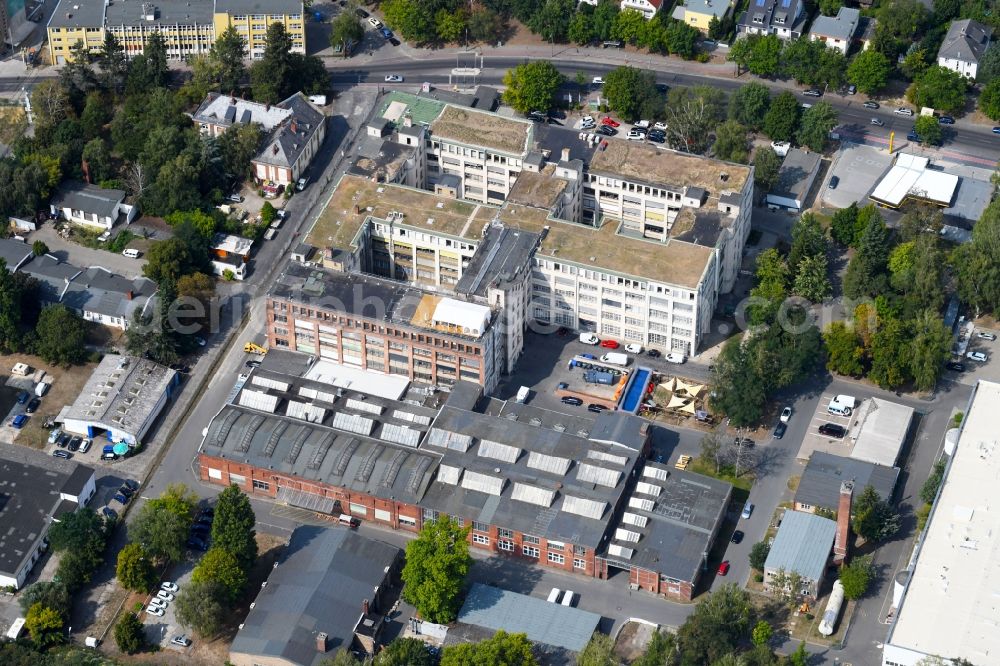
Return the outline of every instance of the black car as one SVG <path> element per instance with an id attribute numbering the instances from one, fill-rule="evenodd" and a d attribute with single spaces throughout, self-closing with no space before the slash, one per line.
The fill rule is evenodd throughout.
<path id="1" fill-rule="evenodd" d="M 137 491 L 139 487 L 139 484 L 136 480 L 126 479 L 123 483 L 123 487 L 126 487 L 133 493 Z"/>
<path id="2" fill-rule="evenodd" d="M 565 396 L 561 398 L 561 402 L 564 404 L 576 406 L 580 406 L 584 403 L 581 399 L 573 396 Z"/>
<path id="3" fill-rule="evenodd" d="M 587 406 L 587 411 L 594 413 L 600 413 L 605 411 L 606 407 L 600 404 L 592 403 Z"/>
<path id="4" fill-rule="evenodd" d="M 245 366 L 249 368 L 255 368 L 260 367 L 261 363 L 260 361 L 253 360 L 245 362 Z"/>
<path id="5" fill-rule="evenodd" d="M 661 356 L 661 352 L 659 350 L 655 349 L 649 349 L 647 352 L 648 357 L 657 358 Z"/>
<path id="6" fill-rule="evenodd" d="M 130 498 L 130 497 L 120 492 L 119 492 L 114 495 L 113 499 L 123 505 L 127 504 Z"/>
<path id="7" fill-rule="evenodd" d="M 78 450 L 80 445 L 82 444 L 82 437 L 78 436 L 74 436 L 69 442 L 67 446 L 69 450 L 74 452 Z"/>
<path id="8" fill-rule="evenodd" d="M 946 125 L 954 125 L 956 120 L 950 116 L 945 115 L 939 117 L 938 120 L 939 124 Z"/>
<path id="9" fill-rule="evenodd" d="M 545 122 L 546 118 L 545 114 L 537 111 L 531 111 L 527 116 L 527 118 L 535 122 Z"/>
<path id="10" fill-rule="evenodd" d="M 356 12 L 359 17 L 362 18 L 366 18 L 369 16 L 368 12 L 363 9 L 359 8 L 356 8 Z"/>
<path id="11" fill-rule="evenodd" d="M 129 486 L 124 484 L 117 489 L 117 493 L 122 495 L 129 499 L 133 496 L 134 492 Z"/>
<path id="12" fill-rule="evenodd" d="M 17 404 L 24 404 L 28 402 L 31 396 L 31 394 L 27 391 L 21 391 L 17 397 Z"/>
<path id="13" fill-rule="evenodd" d="M 964 372 L 966 368 L 964 364 L 960 362 L 955 361 L 951 361 L 946 364 L 946 368 L 953 371 L 960 372 Z"/>
<path id="14" fill-rule="evenodd" d="M 601 125 L 595 130 L 599 133 L 609 137 L 615 136 L 619 132 L 612 127 L 605 125 Z"/>
<path id="15" fill-rule="evenodd" d="M 112 520 L 117 520 L 118 516 L 117 512 L 109 507 L 104 506 L 101 511 L 105 518 Z"/>
<path id="16" fill-rule="evenodd" d="M 199 550 L 203 552 L 208 551 L 208 544 L 202 539 L 196 536 L 192 535 L 186 542 L 187 547 L 192 549 Z"/>
<path id="17" fill-rule="evenodd" d="M 744 532 L 739 530 L 735 530 L 731 538 L 731 542 L 735 544 L 740 544 L 744 537 Z"/>
<path id="18" fill-rule="evenodd" d="M 66 448 L 71 440 L 71 436 L 66 433 L 62 433 L 57 440 L 56 444 L 60 448 Z"/>
<path id="19" fill-rule="evenodd" d="M 734 446 L 741 446 L 748 448 L 754 448 L 754 441 L 748 438 L 744 438 L 736 437 L 733 442 Z"/>
<path id="20" fill-rule="evenodd" d="M 190 535 L 192 538 L 207 539 L 211 531 L 211 527 L 196 522 L 190 529 Z"/>
<path id="21" fill-rule="evenodd" d="M 819 428 L 820 434 L 835 438 L 842 438 L 846 433 L 846 429 L 840 425 L 832 423 L 824 423 Z"/>
<path id="22" fill-rule="evenodd" d="M 400 41 L 396 38 L 395 37 L 391 37 L 388 41 L 393 46 L 398 46 L 400 45 Z"/>
<path id="23" fill-rule="evenodd" d="M 40 405 L 40 399 L 36 397 L 30 400 L 27 404 L 25 408 L 25 412 L 29 414 L 35 413 Z"/>
<path id="24" fill-rule="evenodd" d="M 835 190 L 839 184 L 839 177 L 835 175 L 830 178 L 828 185 L 829 190 Z"/>
<path id="25" fill-rule="evenodd" d="M 787 424 L 783 422 L 779 422 L 775 427 L 773 435 L 775 439 L 781 439 L 785 433 L 787 429 Z"/>
<path id="26" fill-rule="evenodd" d="M 665 143 L 665 136 L 661 134 L 650 134 L 646 136 L 648 140 L 657 143 L 661 144 Z"/>

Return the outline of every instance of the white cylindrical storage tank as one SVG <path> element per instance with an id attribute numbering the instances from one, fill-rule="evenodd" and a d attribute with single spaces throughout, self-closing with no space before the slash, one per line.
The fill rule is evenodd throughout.
<path id="1" fill-rule="evenodd" d="M 894 578 L 893 597 L 892 608 L 899 608 L 905 588 L 908 582 L 911 572 L 908 570 L 902 570 L 897 573 Z"/>
<path id="2" fill-rule="evenodd" d="M 955 450 L 956 450 L 959 439 L 960 432 L 960 428 L 951 428 L 946 432 L 944 448 L 945 453 L 950 457 L 953 456 Z"/>
<path id="3" fill-rule="evenodd" d="M 818 629 L 821 634 L 828 637 L 834 633 L 838 618 L 844 598 L 844 590 L 841 582 L 838 579 L 834 584 L 827 606 L 820 623 Z"/>

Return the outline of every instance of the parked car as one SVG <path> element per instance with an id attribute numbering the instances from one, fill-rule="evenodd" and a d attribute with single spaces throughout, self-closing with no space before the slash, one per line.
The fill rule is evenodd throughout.
<path id="1" fill-rule="evenodd" d="M 748 500 L 745 504 L 743 509 L 741 513 L 741 519 L 749 519 L 751 516 L 754 509 L 754 505 Z"/>
<path id="2" fill-rule="evenodd" d="M 601 124 L 616 128 L 620 127 L 620 123 L 608 116 L 606 116 L 601 120 Z"/>
<path id="3" fill-rule="evenodd" d="M 600 413 L 606 410 L 606 407 L 600 404 L 592 403 L 587 406 L 587 411 L 594 413 Z"/>
<path id="4" fill-rule="evenodd" d="M 134 493 L 134 491 L 130 487 L 123 483 L 118 489 L 117 493 L 123 495 L 130 500 Z"/>
<path id="5" fill-rule="evenodd" d="M 647 139 L 650 141 L 661 144 L 665 143 L 665 134 L 658 132 L 651 132 L 647 135 Z"/>
<path id="6" fill-rule="evenodd" d="M 112 520 L 117 520 L 118 516 L 117 512 L 106 505 L 101 511 L 105 518 Z"/>
<path id="7" fill-rule="evenodd" d="M 130 498 L 122 493 L 119 492 L 114 495 L 113 500 L 117 501 L 123 505 L 127 504 Z"/>
<path id="8" fill-rule="evenodd" d="M 48 439 L 48 444 L 55 444 L 58 440 L 62 433 L 61 429 L 57 428 L 50 432 Z"/>
<path id="9" fill-rule="evenodd" d="M 782 411 L 780 415 L 779 420 L 784 423 L 788 423 L 792 414 L 792 409 L 790 406 L 786 406 Z"/>
<path id="10" fill-rule="evenodd" d="M 584 403 L 581 399 L 573 396 L 563 396 L 560 401 L 564 404 L 575 406 L 580 406 Z"/>
<path id="11" fill-rule="evenodd" d="M 174 594 L 173 594 L 161 589 L 157 592 L 156 597 L 166 602 L 172 602 L 175 598 Z"/>
<path id="12" fill-rule="evenodd" d="M 235 203 L 241 203 L 244 201 L 244 197 L 238 193 L 233 193 L 226 197 L 227 201 Z"/>
<path id="13" fill-rule="evenodd" d="M 40 405 L 40 399 L 36 397 L 31 399 L 28 403 L 25 408 L 25 412 L 29 414 L 35 413 Z"/>
<path id="14" fill-rule="evenodd" d="M 630 343 L 625 345 L 625 351 L 631 353 L 637 354 L 641 354 L 643 350 L 642 345 L 637 343 Z"/>
<path id="15" fill-rule="evenodd" d="M 721 577 L 727 575 L 730 570 L 730 563 L 728 560 L 721 563 L 718 568 L 718 573 Z"/>
<path id="16" fill-rule="evenodd" d="M 66 448 L 71 440 L 72 436 L 67 433 L 62 433 L 59 437 L 56 443 L 58 447 L 62 448 Z"/>
<path id="17" fill-rule="evenodd" d="M 404 81 L 404 77 L 402 75 L 394 74 L 389 74 L 384 77 L 384 82 L 401 83 Z"/>
<path id="18" fill-rule="evenodd" d="M 157 606 L 149 605 L 145 610 L 145 614 L 152 615 L 158 617 L 162 617 L 164 614 L 164 610 Z"/>
<path id="19" fill-rule="evenodd" d="M 382 24 L 380 20 L 374 17 L 369 17 L 368 22 L 373 28 L 377 29 L 381 28 L 383 24 Z"/>
<path id="20" fill-rule="evenodd" d="M 953 117 L 945 115 L 938 117 L 939 124 L 948 125 L 954 125 L 955 121 Z"/>
<path id="21" fill-rule="evenodd" d="M 178 592 L 179 588 L 177 584 L 173 582 L 165 581 L 160 584 L 160 589 L 174 594 Z"/>
<path id="22" fill-rule="evenodd" d="M 842 425 L 831 423 L 825 423 L 819 426 L 819 433 L 826 436 L 836 438 L 841 438 L 846 434 L 846 430 Z"/>
<path id="23" fill-rule="evenodd" d="M 847 89 L 847 93 L 848 95 L 852 95 L 856 94 L 857 90 L 856 85 L 852 84 L 850 84 Z"/>
<path id="24" fill-rule="evenodd" d="M 17 396 L 16 400 L 18 404 L 24 404 L 28 402 L 31 397 L 31 393 L 27 391 L 21 391 Z"/>
<path id="25" fill-rule="evenodd" d="M 393 39 L 394 35 L 391 30 L 385 27 L 379 28 L 379 32 L 384 39 L 388 40 Z"/>
<path id="26" fill-rule="evenodd" d="M 55 457 L 65 459 L 70 459 L 73 455 L 65 451 L 60 449 L 56 449 L 58 450 L 53 451 L 52 456 Z"/>
<path id="27" fill-rule="evenodd" d="M 666 123 L 657 121 L 659 122 L 654 123 L 653 128 L 654 130 L 665 131 L 668 127 Z"/>
<path id="28" fill-rule="evenodd" d="M 731 542 L 735 544 L 741 543 L 745 535 L 741 530 L 735 530 L 731 538 Z"/>
<path id="29" fill-rule="evenodd" d="M 995 341 L 997 339 L 997 335 L 991 332 L 982 331 L 978 331 L 977 336 L 978 338 L 987 340 L 991 341 Z"/>
<path id="30" fill-rule="evenodd" d="M 655 349 L 650 349 L 646 352 L 649 357 L 653 358 L 657 358 L 661 356 L 661 352 L 659 350 Z"/>
<path id="31" fill-rule="evenodd" d="M 667 362 L 681 364 L 685 363 L 685 358 L 684 354 L 676 352 L 671 352 L 665 355 L 665 359 Z"/>
<path id="32" fill-rule="evenodd" d="M 863 106 L 866 108 L 871 109 L 877 109 L 879 108 L 879 104 L 873 101 L 868 101 L 864 102 Z"/>
<path id="33" fill-rule="evenodd" d="M 157 607 L 165 609 L 169 605 L 167 601 L 161 598 L 157 597 L 150 598 L 149 605 L 152 606 Z"/>
<path id="34" fill-rule="evenodd" d="M 182 647 L 189 647 L 192 643 L 191 639 L 190 639 L 185 635 L 179 635 L 171 638 L 170 644 Z"/>
<path id="35" fill-rule="evenodd" d="M 616 349 L 620 346 L 618 342 L 614 340 L 610 339 L 606 339 L 601 341 L 600 346 L 604 348 L 612 349 Z"/>
<path id="36" fill-rule="evenodd" d="M 634 129 L 629 131 L 626 137 L 627 140 L 636 140 L 641 141 L 645 140 L 646 136 L 643 132 Z"/>
<path id="37" fill-rule="evenodd" d="M 592 127 L 597 124 L 595 120 L 591 115 L 586 115 L 581 118 L 581 123 L 584 128 L 588 126 Z"/>
<path id="38" fill-rule="evenodd" d="M 83 438 L 79 436 L 72 437 L 67 446 L 68 450 L 73 452 L 77 451 L 82 443 Z"/>
<path id="39" fill-rule="evenodd" d="M 870 123 L 872 125 L 882 127 L 885 123 L 881 120 L 877 118 L 871 118 Z"/>
<path id="40" fill-rule="evenodd" d="M 605 83 L 603 78 L 599 76 L 595 76 L 592 80 L 592 84 L 596 86 L 601 86 Z"/>
<path id="41" fill-rule="evenodd" d="M 787 429 L 787 424 L 784 422 L 780 422 L 774 427 L 773 437 L 776 439 L 782 439 Z"/>
<path id="42" fill-rule="evenodd" d="M 735 437 L 733 444 L 738 447 L 741 446 L 748 448 L 753 448 L 755 444 L 752 439 L 748 438 Z"/>
<path id="43" fill-rule="evenodd" d="M 962 362 L 951 361 L 946 364 L 946 368 L 953 371 L 960 372 L 964 372 L 966 368 Z"/>
<path id="44" fill-rule="evenodd" d="M 985 353 L 976 351 L 966 352 L 966 357 L 971 360 L 979 362 L 985 362 L 989 359 Z"/>
<path id="45" fill-rule="evenodd" d="M 139 487 L 139 483 L 137 481 L 130 479 L 126 479 L 123 483 L 123 485 L 128 487 L 133 493 L 137 491 Z"/>
<path id="46" fill-rule="evenodd" d="M 610 137 L 614 136 L 619 132 L 611 126 L 606 125 L 602 125 L 596 128 L 596 132 L 603 135 Z"/>
<path id="47" fill-rule="evenodd" d="M 84 438 L 80 445 L 79 450 L 80 453 L 87 453 L 92 445 L 92 440 L 88 438 Z"/>
<path id="48" fill-rule="evenodd" d="M 1000 134 L 1000 127 L 993 127 L 991 131 L 995 134 Z"/>
<path id="49" fill-rule="evenodd" d="M 27 422 L 29 418 L 26 414 L 18 414 L 12 419 L 11 424 L 15 429 L 21 429 Z"/>
<path id="50" fill-rule="evenodd" d="M 819 97 L 823 94 L 820 90 L 816 89 L 809 89 L 805 91 L 804 90 L 803 95 L 813 97 Z"/>
<path id="51" fill-rule="evenodd" d="M 830 178 L 828 185 L 828 189 L 835 190 L 839 184 L 839 177 L 835 175 Z"/>
<path id="52" fill-rule="evenodd" d="M 899 107 L 893 111 L 894 114 L 912 117 L 915 113 L 910 109 L 903 107 Z"/>
<path id="53" fill-rule="evenodd" d="M 186 543 L 187 547 L 193 549 L 198 550 L 204 552 L 208 550 L 208 546 L 206 542 L 202 539 L 192 534 L 188 539 Z"/>

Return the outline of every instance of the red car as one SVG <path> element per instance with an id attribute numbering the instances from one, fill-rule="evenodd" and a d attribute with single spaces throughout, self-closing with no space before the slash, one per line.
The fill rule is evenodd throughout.
<path id="1" fill-rule="evenodd" d="M 606 117 L 602 118 L 601 123 L 609 126 L 614 128 L 618 128 L 621 124 L 611 118 L 606 116 Z"/>
<path id="2" fill-rule="evenodd" d="M 600 346 L 605 348 L 612 349 L 616 349 L 620 346 L 618 342 L 610 339 L 600 341 Z"/>
<path id="3" fill-rule="evenodd" d="M 730 569 L 730 565 L 729 561 L 723 561 L 719 566 L 718 573 L 721 577 L 727 575 Z"/>

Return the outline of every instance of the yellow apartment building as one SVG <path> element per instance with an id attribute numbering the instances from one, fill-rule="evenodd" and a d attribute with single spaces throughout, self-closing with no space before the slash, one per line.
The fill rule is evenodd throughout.
<path id="1" fill-rule="evenodd" d="M 247 40 L 249 58 L 256 59 L 262 57 L 267 27 L 271 22 L 281 21 L 292 39 L 293 51 L 305 54 L 304 12 L 301 0 L 271 0 L 266 6 L 259 0 L 220 0 L 205 2 L 194 0 L 162 0 L 143 2 L 128 0 L 61 0 L 47 25 L 50 61 L 58 66 L 72 60 L 70 51 L 77 42 L 83 41 L 91 51 L 99 50 L 107 32 L 117 35 L 129 59 L 141 54 L 146 41 L 152 33 L 159 33 L 166 38 L 168 58 L 178 60 L 208 52 L 217 36 L 232 24 Z"/>

